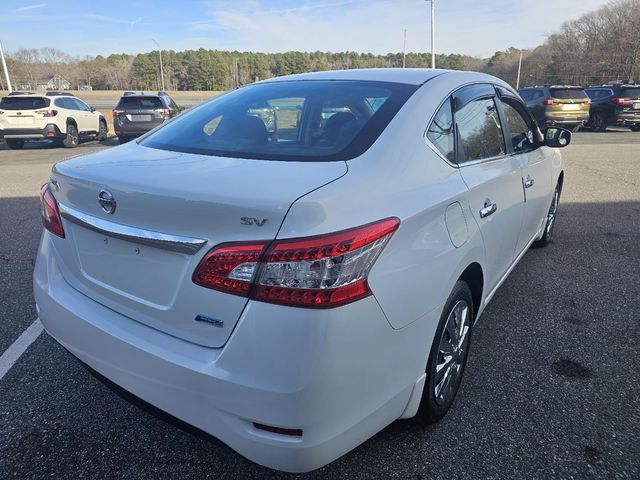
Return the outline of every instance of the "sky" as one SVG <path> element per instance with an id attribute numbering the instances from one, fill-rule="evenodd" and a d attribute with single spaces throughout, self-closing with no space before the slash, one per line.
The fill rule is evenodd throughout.
<path id="1" fill-rule="evenodd" d="M 0 4 L 0 38 L 6 51 L 11 52 L 23 48 L 54 47 L 76 56 L 148 52 L 157 48 L 153 39 L 164 49 L 182 50 L 203 48 L 208 49 L 270 52 L 301 51 L 352 51 L 376 53 L 401 52 L 403 47 L 403 31 L 407 30 L 406 48 L 409 53 L 430 51 L 430 2 L 423 0 L 191 0 L 176 1 L 146 0 L 84 2 L 61 0 L 2 0 Z M 436 53 L 458 53 L 486 57 L 512 46 L 525 49 L 539 45 L 564 22 L 605 5 L 607 0 L 436 0 Z"/>

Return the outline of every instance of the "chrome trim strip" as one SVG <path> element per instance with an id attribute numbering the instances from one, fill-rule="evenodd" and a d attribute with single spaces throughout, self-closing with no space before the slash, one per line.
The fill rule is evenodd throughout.
<path id="1" fill-rule="evenodd" d="M 182 236 L 174 235 L 137 228 L 109 221 L 87 214 L 65 205 L 58 203 L 59 210 L 62 217 L 76 224 L 101 234 L 161 249 L 192 255 L 199 251 L 207 242 L 207 240 Z"/>

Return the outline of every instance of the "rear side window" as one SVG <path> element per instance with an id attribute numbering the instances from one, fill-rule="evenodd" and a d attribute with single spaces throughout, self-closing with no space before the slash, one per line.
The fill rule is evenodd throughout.
<path id="1" fill-rule="evenodd" d="M 582 99 L 589 98 L 585 91 L 582 89 L 550 89 L 550 93 L 552 98 L 559 99 Z"/>
<path id="2" fill-rule="evenodd" d="M 10 97 L 4 97 L 0 102 L 0 109 L 9 110 L 35 110 L 49 107 L 50 103 L 50 99 L 41 97 L 28 97 L 12 96 Z"/>
<path id="3" fill-rule="evenodd" d="M 372 145 L 413 92 L 418 86 L 383 82 L 351 81 L 284 81 L 249 85 L 223 95 L 181 116 L 142 141 L 142 145 L 153 148 L 215 156 L 273 160 L 312 161 L 326 161 L 347 160 L 360 155 Z"/>
<path id="4" fill-rule="evenodd" d="M 533 95 L 533 91 L 529 90 L 520 90 L 519 93 L 522 99 L 526 102 L 530 101 L 532 99 Z"/>
<path id="5" fill-rule="evenodd" d="M 455 119 L 459 141 L 458 157 L 459 163 L 505 155 L 505 147 L 501 125 L 494 98 L 482 98 L 470 102 L 460 108 L 455 114 Z"/>
<path id="6" fill-rule="evenodd" d="M 127 109 L 160 109 L 164 108 L 162 101 L 157 97 L 126 96 L 121 98 L 116 108 Z"/>
<path id="7" fill-rule="evenodd" d="M 636 99 L 640 98 L 640 87 L 635 87 L 631 88 L 622 88 L 621 91 L 621 97 L 626 98 Z"/>
<path id="8" fill-rule="evenodd" d="M 454 136 L 453 119 L 451 101 L 450 99 L 441 106 L 429 127 L 427 133 L 427 137 L 430 141 L 444 157 L 450 161 L 455 163 Z"/>

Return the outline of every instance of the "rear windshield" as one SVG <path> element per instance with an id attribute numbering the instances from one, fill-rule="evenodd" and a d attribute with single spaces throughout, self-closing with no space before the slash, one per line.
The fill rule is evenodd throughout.
<path id="1" fill-rule="evenodd" d="M 157 109 L 164 108 L 162 101 L 157 97 L 144 97 L 129 96 L 125 97 L 122 97 L 117 107 L 115 108 L 130 109 Z"/>
<path id="2" fill-rule="evenodd" d="M 631 88 L 622 88 L 621 93 L 621 97 L 626 98 L 630 98 L 635 99 L 640 98 L 640 87 L 633 87 Z"/>
<path id="3" fill-rule="evenodd" d="M 589 98 L 585 91 L 582 89 L 568 89 L 550 89 L 551 97 L 557 99 L 582 99 Z"/>
<path id="4" fill-rule="evenodd" d="M 181 116 L 142 141 L 143 146 L 168 150 L 217 156 L 273 160 L 312 161 L 325 161 L 346 160 L 360 155 L 372 145 L 413 92 L 418 86 L 383 82 L 341 81 L 292 81 L 249 85 L 223 95 Z"/>
<path id="5" fill-rule="evenodd" d="M 50 101 L 48 98 L 27 96 L 23 97 L 17 96 L 10 96 L 8 97 L 4 97 L 0 102 L 0 109 L 9 110 L 33 110 L 46 108 L 50 106 Z"/>

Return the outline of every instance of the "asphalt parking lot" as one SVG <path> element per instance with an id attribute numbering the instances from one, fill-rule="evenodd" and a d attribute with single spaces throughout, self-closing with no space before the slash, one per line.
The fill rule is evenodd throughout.
<path id="1" fill-rule="evenodd" d="M 454 407 L 442 422 L 425 430 L 407 421 L 396 422 L 342 458 L 303 478 L 411 478 L 418 479 L 471 478 L 494 479 L 510 478 L 639 479 L 640 470 L 640 134 L 621 130 L 599 134 L 588 132 L 575 133 L 572 144 L 562 152 L 566 161 L 565 182 L 553 243 L 547 248 L 529 251 L 494 298 L 474 332 L 473 345 L 463 383 Z M 0 381 L 0 478 L 293 478 L 249 462 L 218 441 L 177 425 L 126 401 L 99 382 L 43 332 Z M 72 151 L 35 143 L 15 152 L 0 143 L 0 356 L 37 317 L 31 291 L 31 274 L 40 231 L 38 192 L 54 163 L 68 157 L 113 147 L 114 140 L 101 143 L 87 142 Z"/>

